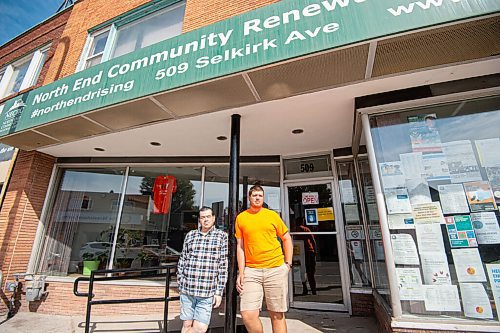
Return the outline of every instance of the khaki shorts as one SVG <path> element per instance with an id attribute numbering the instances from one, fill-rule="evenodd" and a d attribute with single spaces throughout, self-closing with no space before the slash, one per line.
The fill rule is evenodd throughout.
<path id="1" fill-rule="evenodd" d="M 278 267 L 261 269 L 246 267 L 244 273 L 243 291 L 240 295 L 240 311 L 261 310 L 263 298 L 265 296 L 267 309 L 274 312 L 286 312 L 288 309 L 288 276 L 289 270 L 288 265 L 284 264 Z"/>

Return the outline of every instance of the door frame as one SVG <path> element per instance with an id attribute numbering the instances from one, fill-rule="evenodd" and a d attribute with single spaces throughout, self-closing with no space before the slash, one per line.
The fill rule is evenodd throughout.
<path id="1" fill-rule="evenodd" d="M 343 300 L 343 304 L 312 302 L 302 302 L 293 300 L 292 274 L 289 274 L 289 298 L 290 306 L 296 308 L 301 308 L 332 311 L 347 312 L 351 315 L 350 282 L 349 267 L 348 262 L 344 228 L 344 224 L 340 196 L 340 192 L 336 181 L 336 177 L 322 177 L 320 178 L 314 178 L 295 180 L 283 181 L 284 205 L 283 213 L 284 213 L 283 219 L 289 229 L 290 228 L 289 213 L 289 204 L 288 191 L 289 187 L 309 185 L 314 185 L 331 184 L 332 192 L 332 201 L 335 217 L 335 222 L 336 232 L 331 232 L 321 233 L 319 234 L 334 235 L 337 237 L 337 248 L 339 256 L 339 266 L 341 279 Z M 331 168 L 334 169 L 334 164 Z"/>

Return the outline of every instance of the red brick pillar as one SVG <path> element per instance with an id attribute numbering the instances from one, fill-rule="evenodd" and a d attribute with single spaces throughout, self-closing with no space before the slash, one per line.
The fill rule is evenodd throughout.
<path id="1" fill-rule="evenodd" d="M 6 302 L 11 295 L 5 291 L 5 282 L 12 279 L 12 273 L 26 272 L 43 206 L 55 160 L 54 157 L 34 151 L 30 152 L 20 151 L 16 160 L 0 212 L 0 269 L 3 273 L 3 279 L 0 291 L 0 317 L 7 312 Z"/>

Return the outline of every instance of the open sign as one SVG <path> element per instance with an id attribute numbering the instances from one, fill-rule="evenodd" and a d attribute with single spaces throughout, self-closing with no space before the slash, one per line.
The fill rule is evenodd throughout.
<path id="1" fill-rule="evenodd" d="M 302 204 L 304 205 L 308 205 L 319 204 L 319 196 L 318 192 L 306 192 L 302 193 Z"/>

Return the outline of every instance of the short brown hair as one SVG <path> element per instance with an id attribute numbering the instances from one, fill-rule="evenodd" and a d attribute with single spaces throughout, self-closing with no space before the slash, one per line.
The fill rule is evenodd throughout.
<path id="1" fill-rule="evenodd" d="M 251 196 L 253 192 L 255 192 L 259 191 L 264 192 L 264 190 L 260 184 L 256 184 L 254 185 L 250 188 L 248 193 L 250 193 L 247 195 Z"/>

